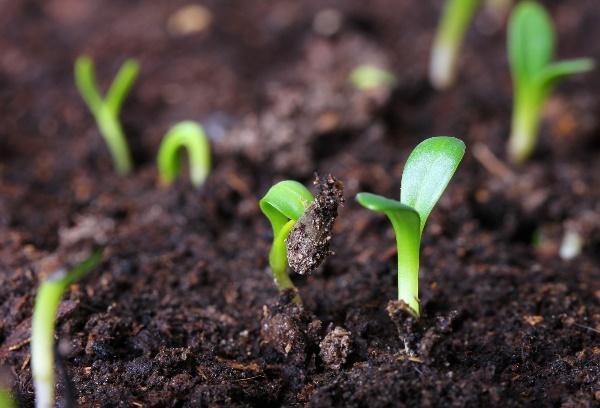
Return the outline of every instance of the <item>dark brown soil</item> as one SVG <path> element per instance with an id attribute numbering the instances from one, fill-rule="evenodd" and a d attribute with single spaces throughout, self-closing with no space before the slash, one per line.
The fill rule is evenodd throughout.
<path id="1" fill-rule="evenodd" d="M 510 122 L 511 85 L 506 62 L 504 25 L 480 13 L 467 39 L 458 87 L 441 95 L 431 90 L 426 79 L 428 51 L 441 3 L 403 0 L 349 1 L 205 1 L 213 22 L 199 34 L 178 35 L 166 21 L 186 2 L 70 0 L 0 1 L 0 365 L 23 406 L 33 405 L 28 340 L 33 299 L 38 281 L 68 258 L 78 241 L 104 235 L 108 240 L 103 264 L 70 291 L 61 305 L 57 330 L 65 367 L 79 406 L 503 406 L 598 407 L 600 399 L 600 77 L 598 72 L 574 77 L 559 87 L 547 106 L 540 147 L 530 163 L 516 170 L 489 159 L 491 152 L 502 160 Z M 466 158 L 429 220 L 423 236 L 421 294 L 423 319 L 400 326 L 392 322 L 385 308 L 396 297 L 395 244 L 390 225 L 383 216 L 364 210 L 352 200 L 357 191 L 369 191 L 397 198 L 403 164 L 411 148 L 424 138 L 439 134 L 456 135 L 467 142 Z M 346 202 L 335 224 L 331 248 L 337 254 L 308 276 L 293 275 L 304 302 L 303 310 L 278 294 L 268 273 L 269 227 L 256 202 L 275 181 L 292 177 L 309 185 L 315 172 L 335 175 L 344 183 Z M 123 179 L 114 174 L 108 152 L 74 86 L 72 71 L 74 58 L 85 51 L 94 57 L 101 83 L 106 86 L 127 56 L 140 60 L 142 72 L 121 114 L 135 158 L 136 173 Z M 195 191 L 185 177 L 172 188 L 159 187 L 154 162 L 159 140 L 174 122 L 185 119 L 201 120 L 213 140 L 215 167 L 204 187 Z M 558 25 L 561 57 L 588 56 L 600 58 L 600 9 L 595 0 L 546 1 Z M 372 61 L 390 69 L 398 78 L 397 90 L 366 93 L 353 90 L 346 79 L 353 66 Z M 316 13 L 331 6 L 342 14 L 343 24 L 332 37 L 320 35 L 312 28 Z M 574 228 L 586 242 L 581 255 L 568 262 L 557 256 L 562 235 Z M 63 375 L 58 392 L 62 402 L 68 390 Z"/>

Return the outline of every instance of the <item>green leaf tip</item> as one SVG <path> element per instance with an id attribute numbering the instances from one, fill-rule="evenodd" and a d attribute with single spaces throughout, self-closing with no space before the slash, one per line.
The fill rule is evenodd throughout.
<path id="1" fill-rule="evenodd" d="M 365 91 L 380 88 L 391 88 L 395 86 L 397 81 L 395 76 L 391 73 L 374 65 L 364 64 L 353 69 L 349 77 L 350 81 L 355 88 Z"/>
<path id="2" fill-rule="evenodd" d="M 179 153 L 181 149 L 186 149 L 189 157 L 190 180 L 194 186 L 199 187 L 204 183 L 210 172 L 211 164 L 211 155 L 210 144 L 202 126 L 196 122 L 190 121 L 183 121 L 173 126 L 164 137 L 161 143 L 157 157 L 157 162 L 160 178 L 163 184 L 168 185 L 172 184 L 180 172 L 181 166 L 181 161 Z"/>
<path id="3" fill-rule="evenodd" d="M 567 76 L 588 71 L 594 68 L 594 61 L 586 58 L 556 62 L 552 62 L 556 45 L 555 32 L 551 17 L 542 5 L 532 1 L 523 1 L 516 6 L 510 18 L 508 29 L 508 53 L 513 83 L 514 95 L 514 102 L 511 133 L 508 145 L 508 154 L 511 161 L 519 165 L 527 160 L 532 153 L 537 142 L 541 110 L 556 83 Z"/>
<path id="4" fill-rule="evenodd" d="M 128 60 L 122 65 L 109 89 L 103 99 L 96 81 L 93 60 L 88 56 L 79 56 L 75 63 L 75 82 L 78 90 L 87 106 L 94 117 L 100 132 L 104 139 L 110 151 L 116 171 L 120 174 L 128 174 L 133 166 L 131 156 L 123 130 L 119 120 L 119 114 L 124 101 L 137 77 L 139 70 L 139 64 L 134 60 Z"/>
<path id="5" fill-rule="evenodd" d="M 465 144 L 460 139 L 444 136 L 439 136 L 427 139 L 417 145 L 408 158 L 404 168 L 401 183 L 401 202 L 413 208 L 419 213 L 422 231 L 429 215 L 457 169 L 465 153 Z"/>
<path id="6" fill-rule="evenodd" d="M 464 155 L 465 145 L 461 140 L 452 137 L 440 136 L 427 139 L 416 146 L 409 156 L 405 165 L 401 183 L 401 197 L 399 201 L 369 193 L 361 192 L 356 195 L 357 202 L 367 209 L 384 213 L 392 224 L 395 233 L 398 255 L 398 299 L 407 304 L 413 314 L 418 317 L 420 313 L 418 292 L 419 258 L 421 235 L 427 219 L 455 172 Z"/>
<path id="7" fill-rule="evenodd" d="M 275 283 L 280 291 L 290 290 L 294 292 L 294 302 L 300 305 L 301 299 L 287 272 L 288 259 L 285 241 L 297 221 L 314 200 L 313 194 L 301 183 L 291 180 L 284 180 L 272 186 L 259 202 L 259 207 L 271 224 L 273 232 L 273 242 L 269 254 L 269 263 Z"/>

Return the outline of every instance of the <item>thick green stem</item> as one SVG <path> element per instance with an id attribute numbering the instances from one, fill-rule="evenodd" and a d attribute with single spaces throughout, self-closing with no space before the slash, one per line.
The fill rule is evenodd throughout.
<path id="1" fill-rule="evenodd" d="M 418 288 L 419 278 L 420 233 L 415 234 L 414 228 L 410 224 L 391 219 L 396 236 L 398 265 L 398 299 L 404 301 L 412 310 L 416 317 L 420 317 L 419 294 Z"/>
<path id="2" fill-rule="evenodd" d="M 436 89 L 446 89 L 453 84 L 455 78 L 459 52 L 466 32 L 468 28 L 473 15 L 481 0 L 448 0 L 442 15 L 432 49 L 430 63 L 430 69 L 429 73 L 432 84 Z"/>
<path id="3" fill-rule="evenodd" d="M 516 164 L 522 164 L 530 157 L 534 150 L 537 142 L 540 119 L 541 104 L 533 96 L 521 95 L 517 94 L 512 119 L 512 126 L 508 146 L 508 155 L 511 161 Z"/>
<path id="4" fill-rule="evenodd" d="M 107 105 L 102 105 L 96 115 L 96 122 L 107 144 L 111 154 L 115 168 L 119 174 L 124 175 L 130 173 L 133 167 L 131 157 L 124 133 L 118 119 Z"/>
<path id="5" fill-rule="evenodd" d="M 269 261 L 275 283 L 280 291 L 292 290 L 294 293 L 293 303 L 301 304 L 301 300 L 297 289 L 291 280 L 287 272 L 287 267 L 288 263 L 287 252 L 285 241 L 296 222 L 295 220 L 289 220 L 275 235 L 272 247 L 269 254 Z"/>

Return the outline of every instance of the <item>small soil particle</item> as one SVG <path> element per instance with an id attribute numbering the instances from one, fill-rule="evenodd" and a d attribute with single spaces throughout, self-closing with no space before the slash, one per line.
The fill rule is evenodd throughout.
<path id="1" fill-rule="evenodd" d="M 325 178 L 321 179 L 317 176 L 314 183 L 319 189 L 319 193 L 313 202 L 295 224 L 286 241 L 289 265 L 294 271 L 302 275 L 309 273 L 317 268 L 331 252 L 329 248 L 331 239 L 333 226 L 338 213 L 338 207 L 343 204 L 343 184 L 330 174 Z"/>
<path id="2" fill-rule="evenodd" d="M 320 343 L 320 356 L 326 366 L 331 369 L 338 370 L 345 364 L 348 356 L 351 351 L 352 340 L 351 339 L 351 333 L 343 328 L 336 325 L 335 329 L 331 330 Z"/>

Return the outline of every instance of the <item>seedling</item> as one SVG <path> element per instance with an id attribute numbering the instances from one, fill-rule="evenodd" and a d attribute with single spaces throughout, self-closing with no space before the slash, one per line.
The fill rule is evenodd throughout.
<path id="1" fill-rule="evenodd" d="M 287 255 L 286 240 L 293 227 L 314 200 L 312 193 L 304 186 L 298 182 L 290 180 L 284 180 L 271 187 L 266 194 L 259 202 L 260 209 L 270 222 L 273 230 L 273 241 L 269 256 L 269 262 L 275 283 L 280 291 L 292 290 L 295 294 L 294 301 L 300 303 L 300 297 L 287 272 L 288 259 Z"/>
<path id="2" fill-rule="evenodd" d="M 201 125 L 191 121 L 185 121 L 177 124 L 170 129 L 162 140 L 159 150 L 157 159 L 157 163 L 161 180 L 166 185 L 171 184 L 180 173 L 181 163 L 179 152 L 181 148 L 187 149 L 189 157 L 190 179 L 193 185 L 197 187 L 202 185 L 210 172 L 211 162 L 210 144 Z"/>
<path id="3" fill-rule="evenodd" d="M 64 269 L 60 269 L 52 274 L 42 283 L 37 292 L 32 320 L 31 351 L 31 360 L 32 374 L 36 396 L 36 408 L 46 408 L 54 406 L 55 393 L 54 350 L 54 339 L 55 321 L 60 301 L 65 290 L 73 283 L 80 279 L 100 263 L 102 256 L 102 249 L 97 249 L 85 260 L 68 271 Z"/>
<path id="4" fill-rule="evenodd" d="M 116 171 L 120 174 L 126 174 L 130 172 L 133 166 L 131 156 L 125 136 L 119 120 L 119 114 L 125 98 L 129 92 L 138 74 L 139 66 L 135 60 L 128 60 L 122 65 L 106 95 L 103 99 L 97 86 L 95 78 L 93 61 L 87 55 L 77 58 L 75 65 L 75 77 L 77 88 L 95 119 L 98 127 L 110 151 Z"/>
<path id="5" fill-rule="evenodd" d="M 511 160 L 517 164 L 525 162 L 534 150 L 537 140 L 541 109 L 556 83 L 566 76 L 591 70 L 594 66 L 593 60 L 587 58 L 552 62 L 555 46 L 555 33 L 550 16 L 542 6 L 534 2 L 526 1 L 518 4 L 511 16 L 508 29 L 508 54 L 513 82 L 514 98 L 514 103 L 511 134 L 508 146 L 508 153 Z"/>
<path id="6" fill-rule="evenodd" d="M 443 90 L 449 88 L 455 81 L 459 52 L 466 32 L 469 26 L 473 16 L 480 3 L 480 0 L 448 0 L 445 5 L 434 41 L 431 53 L 429 73 L 431 83 L 436 89 Z"/>
<path id="7" fill-rule="evenodd" d="M 355 68 L 351 73 L 349 79 L 350 81 L 357 89 L 365 91 L 380 88 L 391 88 L 395 86 L 396 82 L 395 76 L 391 73 L 373 65 L 364 64 Z"/>
<path id="8" fill-rule="evenodd" d="M 419 258 L 421 235 L 428 217 L 456 170 L 464 154 L 465 146 L 461 140 L 451 137 L 440 136 L 427 139 L 419 144 L 410 154 L 404 168 L 401 183 L 401 196 L 399 201 L 364 192 L 357 194 L 356 199 L 362 206 L 373 211 L 383 212 L 390 220 L 396 236 L 398 265 L 398 298 L 408 306 L 409 310 L 415 317 L 419 317 L 420 313 L 418 291 Z"/>

